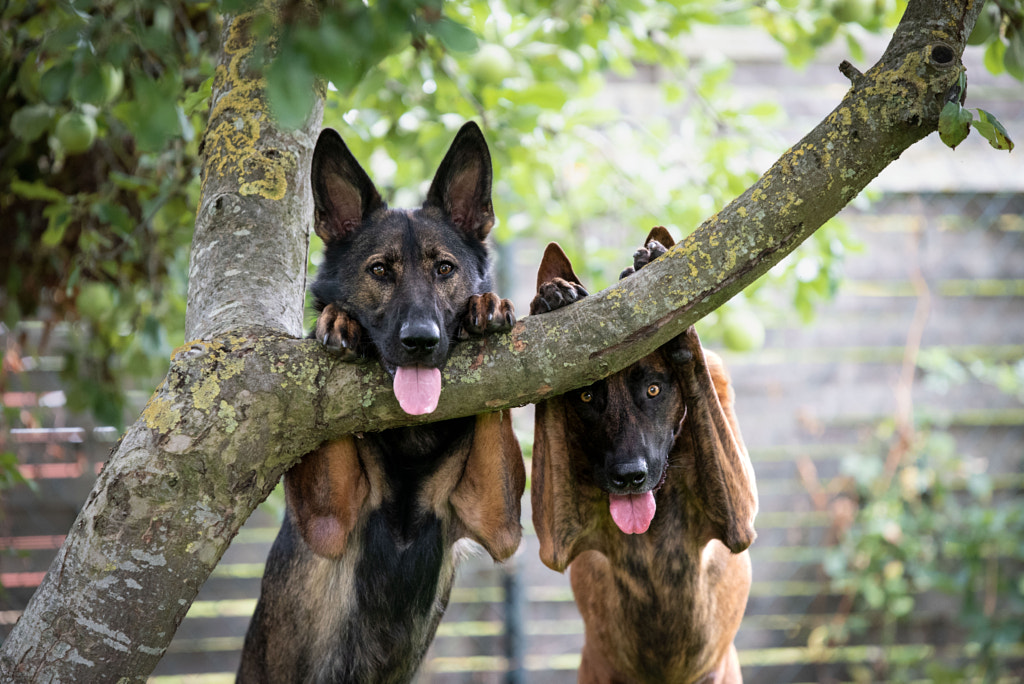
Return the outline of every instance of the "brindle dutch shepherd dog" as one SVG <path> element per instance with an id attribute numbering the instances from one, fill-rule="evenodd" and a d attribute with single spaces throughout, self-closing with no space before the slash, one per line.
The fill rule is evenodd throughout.
<path id="1" fill-rule="evenodd" d="M 238 679 L 243 682 L 347 682 L 356 684 L 406 682 L 413 677 L 433 637 L 447 603 L 457 562 L 456 541 L 467 537 L 480 543 L 496 561 L 508 558 L 521 542 L 520 500 L 526 481 L 522 458 L 507 412 L 500 412 L 351 436 L 324 445 L 285 474 L 286 515 L 268 558 L 260 598 L 246 637 Z M 490 156 L 480 128 L 470 122 L 460 130 L 435 175 L 422 208 L 412 210 L 389 209 L 369 178 L 334 130 L 323 130 L 315 148 L 311 172 L 316 232 L 325 242 L 325 256 L 312 290 L 319 315 L 314 337 L 346 358 L 373 356 L 392 377 L 397 403 L 409 414 L 431 413 L 439 400 L 442 367 L 458 337 L 509 330 L 515 321 L 512 303 L 493 294 L 485 239 L 493 223 Z"/>
<path id="2" fill-rule="evenodd" d="M 733 393 L 719 357 L 703 350 L 692 327 L 643 359 L 602 381 L 536 405 L 532 485 L 533 518 L 543 563 L 560 572 L 570 565 L 571 585 L 586 628 L 578 680 L 585 684 L 620 682 L 652 683 L 738 682 L 742 679 L 733 640 L 744 611 L 751 579 L 747 547 L 753 542 L 757 498 L 753 474 L 733 410 Z M 587 294 L 561 249 L 552 242 L 545 253 L 538 276 L 538 291 L 530 313 L 542 313 L 568 305 Z M 665 228 L 655 228 L 623 277 L 660 255 L 674 243 Z"/>

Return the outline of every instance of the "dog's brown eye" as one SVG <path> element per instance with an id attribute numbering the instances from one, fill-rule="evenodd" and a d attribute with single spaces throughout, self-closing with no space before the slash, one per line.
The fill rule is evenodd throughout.
<path id="1" fill-rule="evenodd" d="M 451 263 L 443 262 L 437 268 L 437 273 L 440 275 L 445 276 L 450 274 L 454 271 L 454 267 Z"/>
<path id="2" fill-rule="evenodd" d="M 588 391 L 583 391 L 580 395 L 580 400 L 585 403 L 591 402 L 593 397 L 592 393 Z"/>
<path id="3" fill-rule="evenodd" d="M 647 395 L 652 398 L 658 396 L 660 393 L 660 386 L 656 384 L 651 384 L 647 389 Z"/>
<path id="4" fill-rule="evenodd" d="M 382 264 L 378 263 L 371 266 L 371 272 L 374 276 L 379 277 L 384 277 L 386 274 L 386 267 Z"/>

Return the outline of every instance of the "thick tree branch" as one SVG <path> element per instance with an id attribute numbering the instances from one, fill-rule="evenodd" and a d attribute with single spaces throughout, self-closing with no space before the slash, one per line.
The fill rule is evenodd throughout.
<path id="1" fill-rule="evenodd" d="M 248 221 L 272 221 L 289 246 L 248 245 L 254 253 L 306 245 L 303 230 L 309 218 L 287 199 L 306 192 L 310 135 L 269 143 L 294 155 L 284 166 L 283 186 L 265 185 L 263 176 L 246 177 L 226 190 L 212 184 L 211 164 L 217 164 L 230 148 L 209 154 L 200 223 L 211 210 L 219 217 L 200 230 L 217 230 L 224 241 L 212 238 L 193 252 L 193 278 L 205 278 L 202 292 L 190 293 L 189 329 L 212 340 L 188 343 L 174 354 L 168 376 L 117 447 L 41 586 L 0 652 L 0 674 L 5 681 L 143 681 L 163 653 L 198 590 L 254 507 L 267 495 L 287 467 L 324 440 L 343 434 L 420 422 L 401 413 L 390 391 L 390 380 L 375 364 L 343 365 L 314 342 L 294 339 L 301 267 L 293 257 L 281 258 L 269 279 L 251 271 L 225 286 L 223 273 L 205 274 L 206 268 L 222 268 L 235 249 L 246 248 L 245 227 L 226 227 L 225 211 L 250 188 L 273 214 L 255 214 Z M 640 358 L 731 297 L 775 264 L 846 204 L 905 149 L 935 129 L 946 90 L 955 82 L 965 41 L 982 4 L 968 0 L 916 0 L 911 4 L 882 61 L 857 78 L 841 104 L 746 192 L 661 259 L 615 287 L 545 317 L 523 319 L 508 335 L 460 344 L 446 370 L 440 405 L 429 421 L 533 402 L 590 382 Z M 274 290 L 279 275 L 291 285 L 277 306 L 237 299 L 237 293 Z M 230 23 L 224 46 L 228 65 L 233 44 Z"/>

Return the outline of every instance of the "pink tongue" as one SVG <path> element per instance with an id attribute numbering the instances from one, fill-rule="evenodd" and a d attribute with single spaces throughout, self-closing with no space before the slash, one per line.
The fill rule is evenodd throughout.
<path id="1" fill-rule="evenodd" d="M 395 374 L 393 389 L 402 410 L 411 415 L 420 415 L 433 412 L 437 407 L 441 386 L 441 377 L 440 370 L 436 368 L 410 367 L 398 367 Z"/>
<path id="2" fill-rule="evenodd" d="M 655 514 L 656 506 L 652 491 L 642 494 L 633 494 L 621 495 L 609 494 L 611 515 L 614 521 L 623 533 L 630 534 L 641 534 L 646 532 Z"/>

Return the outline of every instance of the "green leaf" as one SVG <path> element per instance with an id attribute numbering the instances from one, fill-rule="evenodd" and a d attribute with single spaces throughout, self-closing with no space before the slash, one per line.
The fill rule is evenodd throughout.
<path id="1" fill-rule="evenodd" d="M 1014 144 L 1010 138 L 1008 132 L 999 120 L 988 111 L 978 108 L 978 119 L 974 124 L 974 128 L 989 141 L 990 145 L 996 149 L 1003 150 L 1012 151 Z"/>
<path id="2" fill-rule="evenodd" d="M 180 81 L 177 74 L 167 74 L 159 81 L 150 78 L 141 71 L 134 71 L 131 80 L 135 99 L 118 103 L 113 110 L 115 115 L 134 133 L 139 149 L 145 152 L 154 152 L 162 150 L 171 139 L 182 132 L 175 100 L 180 87 Z"/>
<path id="3" fill-rule="evenodd" d="M 315 77 L 306 57 L 297 51 L 277 58 L 267 71 L 267 98 L 272 113 L 284 128 L 299 129 L 312 110 L 315 96 L 314 89 Z"/>
<path id="4" fill-rule="evenodd" d="M 52 204 L 44 210 L 44 216 L 48 216 L 48 224 L 46 229 L 41 237 L 41 243 L 47 247 L 55 247 L 62 242 L 67 227 L 71 224 L 72 216 L 71 207 L 65 203 Z"/>
<path id="5" fill-rule="evenodd" d="M 915 602 L 914 596 L 904 595 L 895 597 L 889 604 L 889 613 L 896 617 L 903 617 L 909 614 L 913 609 Z"/>
<path id="6" fill-rule="evenodd" d="M 40 92 L 44 101 L 55 105 L 61 103 L 67 94 L 75 68 L 71 62 L 65 62 L 47 70 L 42 76 L 39 84 Z"/>
<path id="7" fill-rule="evenodd" d="M 189 93 L 185 96 L 182 108 L 186 116 L 191 116 L 201 107 L 207 107 L 212 93 L 213 76 L 209 76 L 195 91 Z"/>
<path id="8" fill-rule="evenodd" d="M 81 65 L 70 86 L 71 95 L 76 102 L 98 105 L 103 105 L 108 95 L 103 75 L 96 61 L 90 60 Z"/>
<path id="9" fill-rule="evenodd" d="M 535 83 L 521 91 L 514 98 L 517 103 L 535 105 L 544 109 L 557 110 L 561 108 L 567 100 L 569 93 L 560 83 L 548 83 Z"/>
<path id="10" fill-rule="evenodd" d="M 1016 30 L 1008 35 L 1008 45 L 1005 52 L 1004 59 L 1004 64 L 1007 70 L 1014 78 L 1024 81 L 1024 31 L 1020 30 Z"/>
<path id="11" fill-rule="evenodd" d="M 985 50 L 984 57 L 984 65 L 989 72 L 995 75 L 1001 74 L 1005 71 L 1004 62 L 1004 57 L 1006 50 L 1006 46 L 1002 41 L 997 39 L 991 42 Z"/>
<path id="12" fill-rule="evenodd" d="M 54 108 L 43 103 L 23 107 L 14 113 L 11 119 L 10 128 L 13 135 L 24 142 L 32 142 L 40 137 L 49 130 L 53 123 L 55 112 Z"/>
<path id="13" fill-rule="evenodd" d="M 1001 14 L 998 8 L 989 3 L 983 9 L 979 15 L 971 33 L 968 38 L 967 43 L 973 46 L 982 45 L 989 41 L 992 37 L 997 35 Z"/>
<path id="14" fill-rule="evenodd" d="M 941 141 L 953 149 L 963 141 L 969 133 L 973 116 L 970 111 L 961 107 L 959 103 L 950 101 L 945 104 L 940 114 L 938 128 Z"/>
<path id="15" fill-rule="evenodd" d="M 455 52 L 472 52 L 478 48 L 478 40 L 475 34 L 467 27 L 446 17 L 442 17 L 438 21 L 430 24 L 430 30 L 442 43 L 449 50 Z"/>
<path id="16" fill-rule="evenodd" d="M 65 202 L 65 195 L 56 189 L 46 185 L 43 181 L 39 180 L 32 182 L 23 181 L 19 179 L 11 180 L 10 189 L 16 194 L 26 199 L 33 200 L 45 200 L 51 202 Z"/>
<path id="17" fill-rule="evenodd" d="M 121 235 L 128 235 L 136 225 L 129 212 L 120 205 L 110 202 L 101 200 L 92 205 L 90 212 L 94 216 L 101 222 L 110 226 L 115 229 L 115 232 Z"/>

